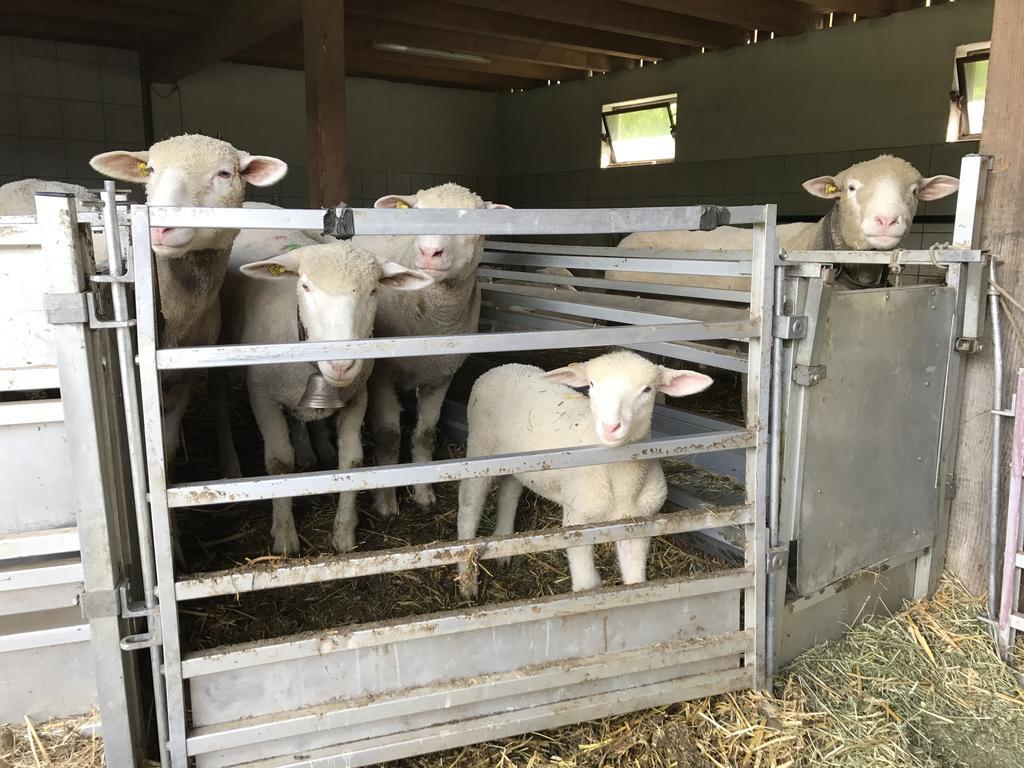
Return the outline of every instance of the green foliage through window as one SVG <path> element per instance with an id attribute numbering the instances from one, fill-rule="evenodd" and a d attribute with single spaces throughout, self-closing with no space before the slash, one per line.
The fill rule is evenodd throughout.
<path id="1" fill-rule="evenodd" d="M 621 105 L 606 105 L 602 111 L 602 148 L 601 167 L 627 164 L 674 160 L 677 105 L 676 98 Z"/>

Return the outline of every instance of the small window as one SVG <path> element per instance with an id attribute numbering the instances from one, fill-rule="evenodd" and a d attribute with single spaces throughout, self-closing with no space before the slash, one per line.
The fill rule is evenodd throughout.
<path id="1" fill-rule="evenodd" d="M 675 94 L 671 95 L 605 105 L 602 107 L 601 124 L 602 136 L 601 167 L 670 162 L 675 159 L 675 146 L 677 101 Z"/>
<path id="2" fill-rule="evenodd" d="M 980 138 L 982 132 L 990 50 L 990 42 L 957 46 L 951 100 L 950 115 L 947 133 L 947 141 L 973 140 Z"/>

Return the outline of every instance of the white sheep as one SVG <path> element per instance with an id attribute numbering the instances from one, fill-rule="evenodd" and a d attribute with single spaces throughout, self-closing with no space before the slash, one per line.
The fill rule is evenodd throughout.
<path id="1" fill-rule="evenodd" d="M 435 283 L 424 291 L 414 294 L 384 290 L 380 297 L 375 333 L 381 337 L 464 334 L 477 332 L 480 309 L 480 293 L 477 271 L 483 249 L 484 236 L 430 235 L 426 236 L 366 236 L 353 238 L 353 243 L 374 253 L 378 260 L 389 260 L 422 270 L 434 278 Z M 444 397 L 454 375 L 467 355 L 446 355 L 429 357 L 385 359 L 378 362 L 370 382 L 371 416 L 377 466 L 398 463 L 400 443 L 400 405 L 398 390 L 416 390 L 418 417 L 412 439 L 412 460 L 417 463 L 430 461 L 433 455 L 436 426 Z M 435 208 L 458 209 L 509 208 L 504 205 L 486 202 L 474 193 L 456 184 L 448 183 L 407 196 L 388 195 L 376 201 L 376 208 Z M 375 491 L 375 507 L 380 517 L 389 518 L 398 512 L 395 488 Z M 426 507 L 434 503 L 435 495 L 429 484 L 414 485 L 413 498 L 418 505 Z"/>
<path id="2" fill-rule="evenodd" d="M 858 163 L 833 176 L 820 176 L 804 182 L 803 187 L 813 196 L 836 201 L 832 209 L 819 221 L 778 225 L 777 234 L 780 247 L 789 250 L 890 250 L 896 248 L 910 227 L 920 201 L 938 200 L 956 192 L 960 180 L 946 175 L 923 177 L 908 161 L 888 154 Z M 750 249 L 752 235 L 749 229 L 728 226 L 709 231 L 638 232 L 627 236 L 618 245 L 623 248 L 654 248 L 674 250 L 717 250 Z M 843 265 L 839 286 L 851 288 L 872 287 L 881 281 L 885 268 L 875 265 Z M 606 275 L 612 279 L 680 285 L 696 285 L 692 276 L 626 272 L 617 272 Z"/>
<path id="3" fill-rule="evenodd" d="M 467 458 L 526 451 L 553 450 L 600 444 L 614 447 L 649 438 L 656 393 L 677 397 L 698 393 L 712 384 L 712 378 L 694 371 L 667 369 L 629 351 L 622 350 L 547 372 L 533 366 L 518 364 L 501 365 L 480 376 L 472 388 L 467 413 L 468 423 Z M 499 482 L 495 535 L 512 534 L 516 509 L 523 486 L 563 507 L 563 526 L 651 517 L 661 509 L 668 489 L 660 463 L 655 459 L 561 469 L 535 471 L 502 477 Z M 462 479 L 459 491 L 458 538 L 475 539 L 491 477 Z M 617 541 L 616 550 L 624 584 L 644 582 L 649 539 Z M 599 588 L 601 580 L 594 563 L 593 545 L 567 548 L 573 591 Z M 478 586 L 467 565 L 460 563 L 460 590 L 467 599 L 475 598 Z M 589 397 L 570 388 L 589 386 Z"/>
<path id="4" fill-rule="evenodd" d="M 300 232 L 246 231 L 237 240 L 223 291 L 224 324 L 220 341 L 224 344 L 254 344 L 296 342 L 303 338 L 313 341 L 371 338 L 380 286 L 401 291 L 422 289 L 434 282 L 426 273 L 390 262 L 379 264 L 371 254 L 348 243 L 314 244 Z M 312 364 L 298 363 L 249 366 L 246 373 L 249 400 L 264 442 L 265 466 L 269 474 L 285 474 L 294 471 L 295 458 L 287 419 L 289 415 L 304 423 L 336 418 L 339 470 L 361 465 L 363 456 L 360 434 L 367 401 L 365 384 L 373 368 L 373 360 L 329 360 Z M 293 519 L 291 498 L 273 499 L 272 552 L 290 557 L 299 553 L 299 541 Z M 355 491 L 340 494 L 332 538 L 334 550 L 341 552 L 355 548 Z M 345 405 L 337 409 L 298 407 L 313 366 L 335 388 Z M 215 404 L 219 442 L 230 475 L 238 475 L 238 464 L 224 400 L 225 388 L 219 387 Z M 279 254 L 265 259 L 268 252 Z"/>
<path id="5" fill-rule="evenodd" d="M 120 181 L 145 184 L 148 204 L 159 206 L 241 207 L 246 183 L 265 187 L 283 178 L 288 166 L 277 158 L 247 154 L 220 140 L 201 135 L 182 135 L 153 144 L 148 151 L 111 151 L 93 157 L 90 164 L 96 171 Z M 151 229 L 163 323 L 159 340 L 162 347 L 203 346 L 217 343 L 221 319 L 219 296 L 236 230 L 155 227 Z M 181 423 L 190 398 L 192 374 L 184 372 L 162 376 L 166 461 L 171 462 L 176 454 Z"/>

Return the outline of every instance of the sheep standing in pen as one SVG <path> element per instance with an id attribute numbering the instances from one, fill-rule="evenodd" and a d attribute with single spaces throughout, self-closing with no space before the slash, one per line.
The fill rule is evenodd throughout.
<path id="1" fill-rule="evenodd" d="M 380 295 L 375 333 L 381 337 L 466 334 L 477 332 L 480 312 L 480 291 L 476 272 L 483 252 L 484 236 L 429 235 L 425 236 L 366 236 L 353 238 L 353 243 L 374 253 L 379 260 L 389 260 L 427 272 L 436 281 L 428 289 L 414 294 L 385 290 Z M 379 360 L 369 385 L 371 418 L 377 466 L 398 463 L 400 446 L 400 409 L 398 390 L 415 390 L 417 397 L 417 421 L 411 444 L 412 462 L 423 463 L 433 459 L 435 431 L 445 393 L 466 354 Z M 505 208 L 509 206 L 487 202 L 463 187 L 448 183 L 407 196 L 389 195 L 376 200 L 376 208 L 428 208 L 461 209 Z M 389 518 L 399 512 L 395 488 L 375 490 L 375 507 L 380 517 Z M 418 506 L 429 507 L 436 497 L 429 483 L 413 487 L 413 497 Z"/>
<path id="2" fill-rule="evenodd" d="M 492 369 L 476 380 L 469 398 L 467 458 L 509 453 L 591 446 L 596 442 L 615 447 L 649 438 L 656 393 L 677 397 L 694 394 L 709 387 L 713 379 L 697 372 L 664 368 L 630 351 L 618 351 L 549 372 L 533 366 L 512 363 Z M 499 479 L 495 535 L 512 534 L 516 509 L 523 486 L 563 507 L 563 526 L 651 517 L 662 508 L 668 489 L 659 460 L 636 460 L 609 464 L 519 473 Z M 491 477 L 463 478 L 459 491 L 458 536 L 464 540 L 476 537 Z M 617 556 L 624 584 L 644 582 L 649 538 L 616 542 Z M 594 562 L 593 545 L 567 548 L 573 591 L 598 588 L 602 582 Z M 477 597 L 477 583 L 468 566 L 460 563 L 460 591 L 468 600 Z M 570 388 L 589 386 L 589 397 Z"/>
<path id="3" fill-rule="evenodd" d="M 224 321 L 221 344 L 244 344 L 363 339 L 371 337 L 380 287 L 396 291 L 416 290 L 431 285 L 432 279 L 423 272 L 390 262 L 379 264 L 371 254 L 348 243 L 314 244 L 300 232 L 247 231 L 237 239 L 223 293 Z M 266 471 L 273 475 L 293 472 L 295 460 L 287 415 L 305 423 L 336 418 L 338 466 L 342 471 L 362 464 L 361 428 L 367 404 L 366 383 L 373 368 L 373 360 L 332 360 L 311 364 L 298 363 L 248 366 L 246 377 L 249 400 L 263 439 Z M 273 499 L 272 552 L 291 557 L 299 553 L 299 540 L 294 523 L 291 498 Z M 332 537 L 332 547 L 341 553 L 355 547 L 355 491 L 340 494 Z M 215 387 L 215 416 L 222 457 L 229 477 L 240 475 L 228 418 L 225 386 Z M 345 405 L 335 409 L 299 407 L 313 365 L 334 388 Z"/>
<path id="4" fill-rule="evenodd" d="M 279 159 L 246 153 L 221 140 L 201 135 L 182 135 L 153 144 L 148 151 L 111 151 L 96 156 L 89 162 L 96 171 L 120 181 L 146 184 L 147 202 L 153 206 L 242 207 L 246 183 L 265 187 L 283 178 L 288 166 Z M 218 340 L 221 318 L 219 297 L 233 242 L 239 230 L 171 227 L 153 227 L 150 231 L 156 267 L 162 322 L 159 341 L 162 348 L 213 345 Z M 192 376 L 188 371 L 165 373 L 160 380 L 163 390 L 165 458 L 169 464 L 177 452 L 180 426 L 190 399 Z"/>

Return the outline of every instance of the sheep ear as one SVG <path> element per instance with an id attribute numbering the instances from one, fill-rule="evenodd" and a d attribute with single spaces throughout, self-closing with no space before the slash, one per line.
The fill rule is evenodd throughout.
<path id="1" fill-rule="evenodd" d="M 134 183 L 145 183 L 152 170 L 148 167 L 149 151 L 124 151 L 118 150 L 104 153 L 94 156 L 90 161 L 90 166 L 99 173 L 117 180 Z"/>
<path id="2" fill-rule="evenodd" d="M 698 393 L 709 387 L 714 382 L 711 377 L 694 371 L 669 369 L 662 367 L 658 387 L 658 391 L 672 397 L 680 397 Z"/>
<path id="3" fill-rule="evenodd" d="M 938 200 L 952 194 L 958 190 L 959 184 L 959 179 L 955 177 L 944 175 L 937 175 L 930 177 L 922 178 L 918 186 L 916 194 L 919 200 L 924 201 Z"/>
<path id="4" fill-rule="evenodd" d="M 488 209 L 512 209 L 512 206 L 504 204 L 489 202 L 485 203 Z"/>
<path id="5" fill-rule="evenodd" d="M 834 177 L 830 176 L 821 176 L 806 181 L 802 184 L 803 188 L 811 194 L 819 198 L 832 199 L 840 197 L 840 185 Z"/>
<path id="6" fill-rule="evenodd" d="M 386 195 L 378 199 L 374 204 L 374 208 L 389 208 L 393 209 L 398 208 L 410 208 L 414 207 L 417 201 L 417 196 Z"/>
<path id="7" fill-rule="evenodd" d="M 271 280 L 287 276 L 293 276 L 298 274 L 299 260 L 291 250 L 273 258 L 250 263 L 242 266 L 240 271 L 248 277 Z"/>
<path id="8" fill-rule="evenodd" d="M 381 284 L 397 290 L 418 290 L 431 285 L 434 281 L 432 277 L 419 270 L 408 268 L 394 262 L 388 262 L 382 264 L 382 275 L 379 281 Z"/>
<path id="9" fill-rule="evenodd" d="M 585 369 L 585 365 L 581 363 L 573 363 L 568 366 L 550 371 L 542 374 L 542 378 L 554 381 L 572 387 L 583 387 L 589 385 L 589 380 Z"/>
<path id="10" fill-rule="evenodd" d="M 261 187 L 272 185 L 282 179 L 286 174 L 288 170 L 287 164 L 281 160 L 270 156 L 253 156 L 243 152 L 239 152 L 239 167 L 242 178 L 248 183 Z"/>

